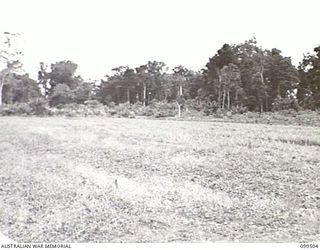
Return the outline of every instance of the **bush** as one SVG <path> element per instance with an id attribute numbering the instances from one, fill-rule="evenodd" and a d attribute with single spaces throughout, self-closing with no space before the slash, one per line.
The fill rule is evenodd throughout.
<path id="1" fill-rule="evenodd" d="M 47 115 L 51 115 L 51 112 L 48 105 L 47 101 L 42 98 L 37 98 L 33 99 L 27 103 L 4 104 L 0 111 L 0 114 L 5 116 L 14 115 L 40 115 L 38 116 Z"/>
<path id="2" fill-rule="evenodd" d="M 73 103 L 67 103 L 69 104 L 65 104 L 63 107 L 64 109 L 71 110 L 78 110 L 82 105 L 81 104 Z"/>
<path id="3" fill-rule="evenodd" d="M 156 118 L 163 118 L 168 116 L 165 112 L 161 111 L 160 112 L 156 112 L 154 116 Z"/>
<path id="4" fill-rule="evenodd" d="M 85 105 L 92 108 L 93 107 L 97 107 L 103 105 L 97 100 L 88 100 L 84 102 Z"/>
<path id="5" fill-rule="evenodd" d="M 29 105 L 32 110 L 32 114 L 35 115 L 42 116 L 47 115 L 51 115 L 51 111 L 50 111 L 48 103 L 45 99 L 41 98 L 36 98 L 34 99 L 33 99 L 28 103 Z"/>
<path id="6" fill-rule="evenodd" d="M 114 109 L 116 106 L 117 105 L 113 102 L 110 102 L 106 105 L 112 109 Z"/>
<path id="7" fill-rule="evenodd" d="M 58 85 L 54 88 L 53 93 L 49 98 L 50 106 L 56 106 L 60 104 L 66 104 L 72 102 L 72 91 L 68 85 L 66 84 L 56 84 Z"/>
<path id="8" fill-rule="evenodd" d="M 177 111 L 176 112 L 177 107 L 175 103 L 169 103 L 165 101 L 160 102 L 156 101 L 152 101 L 148 106 L 144 106 L 139 103 L 136 103 L 127 108 L 131 110 L 137 115 L 140 116 L 148 116 L 148 117 L 152 116 L 157 118 L 168 117 L 172 117 L 176 115 Z"/>
<path id="9" fill-rule="evenodd" d="M 160 101 L 162 102 L 154 101 L 150 103 L 149 108 L 153 110 L 153 114 L 154 116 L 156 115 L 159 117 L 172 117 L 176 116 L 177 112 L 177 104 L 175 103 L 170 103 L 166 101 Z"/>
<path id="10" fill-rule="evenodd" d="M 141 116 L 149 116 L 147 117 L 151 116 L 154 116 L 155 114 L 155 112 L 151 107 L 147 106 L 145 107 L 144 107 L 140 109 L 138 114 Z"/>
<path id="11" fill-rule="evenodd" d="M 122 103 L 120 104 L 114 108 L 114 110 L 119 117 L 129 117 L 132 113 L 130 112 L 132 112 L 130 108 L 130 104 L 126 103 Z"/>
<path id="12" fill-rule="evenodd" d="M 15 103 L 13 104 L 8 104 L 4 105 L 2 109 L 1 110 L 1 114 L 4 115 L 30 115 L 32 112 L 32 110 L 28 103 Z"/>
<path id="13" fill-rule="evenodd" d="M 247 112 L 248 112 L 248 108 L 244 106 L 238 106 L 240 107 L 232 106 L 231 109 L 232 113 L 235 114 L 243 114 Z"/>
<path id="14" fill-rule="evenodd" d="M 276 98 L 272 104 L 272 110 L 274 111 L 285 110 L 292 109 L 296 110 L 300 110 L 302 108 L 299 105 L 297 100 L 293 98 Z"/>
<path id="15" fill-rule="evenodd" d="M 186 108 L 190 110 L 195 110 L 200 111 L 201 109 L 201 105 L 198 104 L 200 103 L 193 99 L 188 99 L 187 101 L 186 99 L 185 106 Z"/>
<path id="16" fill-rule="evenodd" d="M 15 105 L 17 109 L 17 114 L 21 114 L 30 115 L 32 113 L 32 109 L 28 103 L 19 103 L 15 104 Z"/>
<path id="17" fill-rule="evenodd" d="M 212 100 L 209 98 L 208 97 L 204 103 L 203 108 L 203 110 L 204 114 L 208 116 L 209 115 L 213 114 L 219 111 L 219 106 L 217 102 L 213 100 Z"/>
<path id="18" fill-rule="evenodd" d="M 82 104 L 72 103 L 62 105 L 58 105 L 54 108 L 50 109 L 54 115 L 62 115 L 70 117 L 77 116 L 87 116 L 91 115 L 100 116 L 104 116 L 109 114 L 110 110 L 108 107 L 96 102 L 90 103 L 90 102 L 86 105 Z"/>
<path id="19" fill-rule="evenodd" d="M 116 113 L 121 117 L 129 117 L 129 116 L 131 113 L 129 109 L 125 108 Z"/>
<path id="20" fill-rule="evenodd" d="M 2 109 L 1 110 L 1 115 L 7 116 L 10 115 L 30 115 L 32 112 L 32 110 L 30 106 L 26 103 L 15 103 L 13 104 L 7 104 L 3 105 Z"/>

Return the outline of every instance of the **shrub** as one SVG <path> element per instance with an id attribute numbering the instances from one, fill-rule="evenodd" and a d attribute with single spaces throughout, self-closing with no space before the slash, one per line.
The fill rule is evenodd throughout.
<path id="1" fill-rule="evenodd" d="M 6 115 L 4 116 L 13 115 L 30 115 L 32 112 L 32 110 L 28 103 L 15 103 L 13 104 L 7 104 L 3 105 L 2 109 L 1 110 L 1 115 Z"/>
<path id="2" fill-rule="evenodd" d="M 164 101 L 158 102 L 154 101 L 148 106 L 153 110 L 153 114 L 154 116 L 156 115 L 159 117 L 172 117 L 176 115 L 177 113 L 177 104 L 175 103 L 170 103 L 166 101 Z"/>
<path id="3" fill-rule="evenodd" d="M 72 91 L 68 85 L 66 84 L 56 84 L 58 85 L 54 88 L 53 93 L 50 97 L 49 100 L 50 100 L 50 104 L 51 106 L 55 106 L 60 104 L 64 104 L 72 102 Z"/>
<path id="4" fill-rule="evenodd" d="M 213 100 L 212 100 L 209 98 L 208 97 L 204 103 L 203 111 L 205 115 L 210 115 L 215 113 L 219 111 L 219 106 L 217 102 Z"/>
<path id="5" fill-rule="evenodd" d="M 204 105 L 202 101 L 193 99 L 187 99 L 185 103 L 185 107 L 189 110 L 198 111 L 202 111 L 203 109 L 203 105 Z"/>
<path id="6" fill-rule="evenodd" d="M 299 105 L 297 100 L 293 98 L 276 98 L 272 104 L 272 110 L 274 111 L 285 110 L 292 109 L 296 110 L 300 110 L 302 108 Z"/>
<path id="7" fill-rule="evenodd" d="M 48 102 L 45 99 L 41 98 L 36 98 L 34 99 L 33 99 L 28 103 L 30 107 L 32 110 L 32 114 L 35 115 L 43 116 L 44 115 L 50 115 L 52 114 L 49 108 Z"/>
<path id="8" fill-rule="evenodd" d="M 42 98 L 35 98 L 26 103 L 22 103 L 4 104 L 0 111 L 1 115 L 6 115 L 4 116 L 11 115 L 40 115 L 38 116 L 47 115 L 51 115 L 52 113 L 49 108 L 47 101 Z"/>
<path id="9" fill-rule="evenodd" d="M 130 113 L 131 115 L 130 104 L 124 103 L 122 103 L 120 104 L 114 108 L 114 110 L 118 116 L 123 117 L 129 117 Z"/>
<path id="10" fill-rule="evenodd" d="M 233 106 L 232 105 L 231 110 L 233 114 L 239 114 L 237 113 L 242 114 L 243 114 L 247 112 L 248 112 L 248 108 L 244 106 L 238 106 L 240 107 Z"/>
<path id="11" fill-rule="evenodd" d="M 84 102 L 85 105 L 89 107 L 97 107 L 103 105 L 97 100 L 88 100 Z"/>
<path id="12" fill-rule="evenodd" d="M 215 111 L 214 116 L 214 117 L 219 118 L 223 118 L 224 116 L 224 111 L 221 109 L 219 109 Z M 208 113 L 205 115 L 208 115 L 211 114 L 211 111 L 209 114 Z"/>
<path id="13" fill-rule="evenodd" d="M 120 117 L 129 117 L 130 113 L 130 110 L 126 108 L 125 108 L 121 110 L 117 113 Z"/>
<path id="14" fill-rule="evenodd" d="M 75 110 L 80 109 L 78 108 L 82 105 L 81 104 L 73 103 L 67 103 L 69 104 L 65 104 L 63 107 L 64 109 L 71 110 Z"/>
<path id="15" fill-rule="evenodd" d="M 137 109 L 137 114 L 141 116 L 154 116 L 155 114 L 154 108 L 153 110 L 150 106 L 145 106 L 147 107 L 143 107 L 138 110 Z"/>
<path id="16" fill-rule="evenodd" d="M 146 116 L 150 117 L 151 116 L 159 118 L 162 117 L 170 117 L 175 116 L 177 112 L 176 109 L 177 108 L 175 103 L 169 103 L 165 101 L 160 102 L 156 101 L 153 100 L 148 106 L 143 106 L 139 103 L 134 104 L 129 107 L 130 110 L 134 111 L 135 114 L 139 116 Z"/>
<path id="17" fill-rule="evenodd" d="M 16 106 L 17 110 L 17 114 L 23 114 L 30 115 L 32 113 L 32 109 L 28 103 L 18 103 L 13 106 Z"/>
<path id="18" fill-rule="evenodd" d="M 168 116 L 165 112 L 161 111 L 157 112 L 156 112 L 154 116 L 156 118 L 163 118 Z"/>
<path id="19" fill-rule="evenodd" d="M 112 109 L 114 109 L 116 106 L 117 105 L 113 102 L 110 102 L 106 105 Z"/>

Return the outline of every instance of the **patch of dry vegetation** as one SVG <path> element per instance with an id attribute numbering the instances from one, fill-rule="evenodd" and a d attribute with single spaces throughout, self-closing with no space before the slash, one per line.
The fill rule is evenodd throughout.
<path id="1" fill-rule="evenodd" d="M 163 242 L 182 241 L 201 242 L 208 241 L 273 242 L 310 241 L 319 239 L 320 197 L 320 146 L 320 130 L 316 127 L 306 127 L 225 123 L 103 118 L 34 118 L 2 117 L 0 121 L 0 228 L 4 234 L 17 241 L 48 242 Z"/>

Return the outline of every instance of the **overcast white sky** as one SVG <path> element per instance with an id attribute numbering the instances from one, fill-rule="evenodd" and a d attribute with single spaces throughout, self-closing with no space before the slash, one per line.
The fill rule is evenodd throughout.
<path id="1" fill-rule="evenodd" d="M 195 70 L 203 68 L 210 57 L 225 43 L 238 43 L 248 39 L 255 34 L 260 45 L 264 48 L 270 49 L 275 47 L 283 51 L 284 56 L 291 56 L 295 65 L 301 60 L 304 53 L 309 52 L 320 43 L 319 16 L 320 4 L 319 0 L 212 0 L 50 0 L 1 0 L 0 33 L 7 31 L 20 33 L 23 41 L 24 67 L 32 77 L 36 77 L 40 60 L 49 64 L 61 60 L 71 60 L 78 64 L 78 73 L 86 79 L 100 79 L 113 68 L 121 65 L 138 66 L 145 63 L 149 60 L 165 61 L 170 67 L 181 64 Z"/>

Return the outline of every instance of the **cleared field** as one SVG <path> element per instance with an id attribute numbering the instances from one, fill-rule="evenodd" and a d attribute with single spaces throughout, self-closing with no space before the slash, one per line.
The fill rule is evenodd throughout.
<path id="1" fill-rule="evenodd" d="M 212 241 L 241 242 L 298 242 L 320 240 L 320 128 L 291 126 L 225 123 L 103 118 L 42 118 L 0 117 L 0 228 L 3 234 L 17 241 L 31 242 L 168 242 L 177 241 L 200 242 Z"/>

